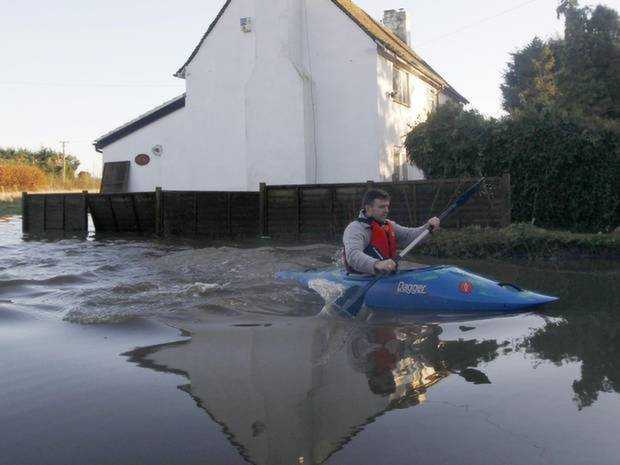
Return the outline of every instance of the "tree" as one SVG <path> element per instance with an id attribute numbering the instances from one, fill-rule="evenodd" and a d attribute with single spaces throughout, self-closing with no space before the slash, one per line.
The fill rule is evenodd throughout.
<path id="1" fill-rule="evenodd" d="M 551 105 L 556 102 L 558 92 L 556 84 L 556 61 L 551 45 L 544 42 L 536 36 L 527 46 L 512 55 L 512 62 L 508 62 L 507 69 L 504 75 L 504 82 L 501 86 L 503 97 L 503 107 L 505 111 L 512 113 L 527 106 L 542 107 Z"/>
<path id="2" fill-rule="evenodd" d="M 46 174 L 54 176 L 62 176 L 63 154 L 48 148 L 43 147 L 37 151 L 21 148 L 0 148 L 0 162 L 21 163 L 26 164 L 35 165 L 42 169 Z M 68 178 L 73 178 L 81 162 L 75 157 L 71 155 L 66 155 L 64 160 L 65 172 Z"/>
<path id="3" fill-rule="evenodd" d="M 617 11 L 600 5 L 593 9 L 579 6 L 577 0 L 562 0 L 556 13 L 565 20 L 564 39 L 543 41 L 539 38 L 535 38 L 523 48 L 512 54 L 504 75 L 504 82 L 501 86 L 503 97 L 503 108 L 510 114 L 528 108 L 540 109 L 554 105 L 568 112 L 597 118 L 616 119 L 620 116 L 620 23 Z"/>
<path id="4" fill-rule="evenodd" d="M 588 7 L 579 8 L 576 0 L 563 0 L 556 12 L 565 19 L 565 34 L 562 50 L 562 64 L 557 77 L 558 86 L 561 90 L 561 106 L 573 112 L 577 111 L 587 115 L 614 119 L 620 117 L 620 23 L 618 14 L 615 10 L 599 5 L 593 10 Z"/>
<path id="5" fill-rule="evenodd" d="M 485 171 L 484 162 L 481 156 L 490 130 L 493 124 L 493 120 L 488 120 L 475 110 L 463 110 L 460 105 L 449 103 L 441 106 L 424 121 L 415 127 L 406 137 L 405 144 L 410 161 L 422 169 L 429 178 L 436 178 L 457 177 L 466 175 L 476 176 Z"/>

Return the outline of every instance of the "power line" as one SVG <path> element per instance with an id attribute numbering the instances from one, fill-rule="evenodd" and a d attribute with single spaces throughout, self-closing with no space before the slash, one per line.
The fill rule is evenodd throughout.
<path id="1" fill-rule="evenodd" d="M 177 88 L 180 87 L 181 83 L 177 84 L 170 84 L 147 82 L 119 83 L 91 83 L 49 82 L 27 81 L 0 81 L 0 86 L 20 86 L 43 87 L 99 87 L 120 88 L 125 87 L 129 88 L 148 87 L 160 88 L 161 87 L 173 87 Z"/>
<path id="2" fill-rule="evenodd" d="M 459 33 L 470 28 L 482 23 L 486 22 L 504 15 L 514 11 L 537 1 L 539 0 L 528 0 L 513 7 L 488 17 L 482 18 L 472 23 L 463 26 L 453 31 L 434 38 L 428 41 L 420 43 L 419 46 L 431 44 L 445 38 Z"/>
<path id="3" fill-rule="evenodd" d="M 65 149 L 66 145 L 70 142 L 63 140 L 59 142 L 62 146 L 63 163 L 62 176 L 63 184 L 66 180 L 66 170 L 65 165 L 66 167 L 66 160 Z"/>

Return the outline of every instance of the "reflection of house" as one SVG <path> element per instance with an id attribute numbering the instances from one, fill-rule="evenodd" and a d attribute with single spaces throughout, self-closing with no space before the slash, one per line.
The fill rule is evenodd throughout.
<path id="1" fill-rule="evenodd" d="M 168 189 L 197 190 L 257 190 L 259 182 L 282 184 L 381 181 L 397 177 L 420 178 L 421 172 L 404 163 L 403 138 L 413 123 L 424 119 L 435 106 L 446 101 L 467 102 L 437 72 L 410 47 L 409 23 L 404 11 L 386 10 L 382 24 L 375 20 L 349 0 L 228 0 L 187 60 L 174 75 L 185 80 L 186 93 L 154 109 L 99 138 L 94 144 L 106 162 L 131 162 L 128 183 L 128 191 L 151 191 L 156 185 Z"/>
<path id="2" fill-rule="evenodd" d="M 193 335 L 191 342 L 167 346 L 148 356 L 149 362 L 143 364 L 185 374 L 191 382 L 184 389 L 222 426 L 226 435 L 248 461 L 258 464 L 295 464 L 304 456 L 304 463 L 321 463 L 352 439 L 369 422 L 391 409 L 414 405 L 423 400 L 426 389 L 449 373 L 425 365 L 415 355 L 415 348 L 407 347 L 407 340 L 397 340 L 393 331 L 382 331 L 379 336 L 332 322 L 313 320 L 300 324 L 269 327 L 221 327 Z M 438 345 L 436 336 L 425 350 L 432 350 Z"/>

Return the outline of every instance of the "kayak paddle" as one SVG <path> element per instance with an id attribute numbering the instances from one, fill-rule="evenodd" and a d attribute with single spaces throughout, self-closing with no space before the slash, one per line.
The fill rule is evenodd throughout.
<path id="1" fill-rule="evenodd" d="M 383 275 L 379 275 L 371 281 L 365 286 L 357 286 L 349 288 L 335 303 L 338 311 L 352 317 L 356 316 L 362 308 L 365 296 L 369 289 L 383 277 Z M 482 178 L 459 197 L 438 217 L 442 221 L 458 208 L 466 203 L 479 189 L 485 178 Z M 432 227 L 430 226 L 411 242 L 406 248 L 402 250 L 394 260 L 397 263 L 405 257 L 409 252 L 429 235 L 432 231 Z M 339 301 L 344 303 L 340 306 Z"/>

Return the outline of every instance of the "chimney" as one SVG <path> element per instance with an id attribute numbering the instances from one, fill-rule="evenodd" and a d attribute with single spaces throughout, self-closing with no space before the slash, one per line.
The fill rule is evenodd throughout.
<path id="1" fill-rule="evenodd" d="M 411 45 L 411 25 L 406 11 L 402 8 L 397 10 L 386 10 L 384 11 L 382 23 L 399 37 L 404 42 L 409 45 Z"/>

